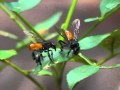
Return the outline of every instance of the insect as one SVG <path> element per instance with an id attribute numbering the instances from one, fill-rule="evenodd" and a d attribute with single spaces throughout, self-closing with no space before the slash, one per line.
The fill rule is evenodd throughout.
<path id="1" fill-rule="evenodd" d="M 53 48 L 56 52 L 56 45 L 52 42 L 43 40 L 40 42 L 35 42 L 30 44 L 29 46 L 29 50 L 32 51 L 32 59 L 36 61 L 37 65 L 40 64 L 42 66 L 41 60 L 42 61 L 44 57 L 42 53 L 45 52 L 49 53 L 48 54 L 48 56 L 51 62 L 53 62 L 53 53 L 51 49 L 49 48 Z M 28 36 L 28 37 L 33 38 L 34 36 L 35 35 L 30 32 L 26 31 L 23 32 Z"/>
<path id="2" fill-rule="evenodd" d="M 79 33 L 80 21 L 79 19 L 75 19 L 72 24 L 74 29 L 74 34 L 72 34 L 73 33 L 67 30 L 67 31 L 62 30 L 56 27 L 57 28 L 57 31 L 65 39 L 65 41 L 59 40 L 59 44 L 62 46 L 60 48 L 61 49 L 61 53 L 65 47 L 69 48 L 70 50 L 68 51 L 68 55 L 70 54 L 71 50 L 73 50 L 73 53 L 74 55 L 77 55 L 80 51 L 79 43 L 78 43 L 78 33 Z M 60 32 L 62 32 L 60 33 Z M 63 33 L 61 34 L 61 33 Z"/>

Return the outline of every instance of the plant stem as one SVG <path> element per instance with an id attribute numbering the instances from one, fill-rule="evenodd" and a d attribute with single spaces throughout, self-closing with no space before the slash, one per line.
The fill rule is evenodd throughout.
<path id="1" fill-rule="evenodd" d="M 63 74 L 65 66 L 66 63 L 62 62 L 64 63 L 59 63 L 56 65 L 51 67 L 51 68 L 53 72 L 54 78 L 56 82 L 56 90 L 62 90 L 62 86 L 61 88 L 63 78 Z"/>
<path id="2" fill-rule="evenodd" d="M 90 60 L 81 53 L 78 54 L 78 55 L 89 64 L 92 65 L 95 63 L 91 62 L 91 60 Z"/>
<path id="3" fill-rule="evenodd" d="M 75 8 L 77 4 L 77 1 L 79 0 L 73 0 L 67 15 L 67 17 L 65 21 L 61 26 L 61 29 L 66 30 L 67 30 L 70 24 L 71 19 L 74 12 Z M 63 90 L 61 88 L 63 75 L 64 70 L 66 63 L 66 62 L 59 65 L 61 68 L 58 67 L 59 69 L 58 68 L 59 72 L 55 72 L 57 73 L 54 75 L 56 75 L 55 79 L 56 77 L 57 86 L 57 90 Z M 60 35 L 58 38 L 58 40 L 64 40 L 64 37 L 63 39 Z M 54 71 L 56 71 L 55 69 Z"/>
<path id="4" fill-rule="evenodd" d="M 77 1 L 79 0 L 73 0 L 67 15 L 67 17 L 65 21 L 61 26 L 61 29 L 66 30 L 67 30 L 70 24 L 71 19 L 73 15 L 75 8 L 77 4 Z M 59 35 L 58 40 L 64 40 L 64 38 L 60 36 Z"/>
<path id="5" fill-rule="evenodd" d="M 16 12 L 14 12 L 14 14 L 9 10 L 1 3 L 0 2 L 0 7 L 12 20 L 16 22 L 19 27 L 24 31 L 28 31 L 27 30 L 25 27 L 17 18 L 18 16 L 31 30 L 42 40 L 44 40 L 40 35 L 33 27 L 25 18 L 18 13 Z"/>
<path id="6" fill-rule="evenodd" d="M 2 71 L 7 65 L 8 64 L 4 64 L 0 65 L 0 71 Z"/>
<path id="7" fill-rule="evenodd" d="M 21 13 L 14 12 L 16 16 L 18 16 L 25 24 L 26 25 L 27 25 L 29 29 L 30 29 L 42 40 L 44 40 L 42 36 L 35 30 L 31 23 L 30 23 L 21 15 L 19 14 Z"/>
<path id="8" fill-rule="evenodd" d="M 79 40 L 80 40 L 87 36 L 96 29 L 97 25 L 98 26 L 104 21 L 115 13 L 120 9 L 120 4 L 114 8 L 106 14 L 103 16 L 101 16 L 95 24 L 89 28 L 88 27 L 88 31 L 83 34 L 80 38 Z"/>
<path id="9" fill-rule="evenodd" d="M 120 50 L 119 52 L 112 54 L 111 54 L 107 57 L 101 60 L 97 63 L 97 65 L 101 65 L 114 57 L 120 54 Z"/>
<path id="10" fill-rule="evenodd" d="M 37 86 L 42 90 L 46 90 L 46 89 L 42 84 L 38 82 L 31 76 L 29 72 L 20 68 L 11 62 L 7 60 L 5 60 L 1 62 L 5 62 L 3 63 L 7 64 L 13 68 L 17 71 L 19 72 L 30 80 Z"/>
<path id="11" fill-rule="evenodd" d="M 64 70 L 66 63 L 63 62 L 62 64 L 61 62 L 59 66 L 58 64 L 58 71 L 59 71 L 58 74 L 59 74 L 58 77 L 58 82 L 57 80 L 58 84 L 59 90 L 62 90 L 62 83 Z M 60 71 L 59 69 L 60 65 L 61 66 Z"/>
<path id="12" fill-rule="evenodd" d="M 26 30 L 27 30 L 24 26 L 16 17 L 16 15 L 15 15 L 11 12 L 1 3 L 0 2 L 0 7 L 10 18 L 11 19 L 16 22 L 16 23 L 21 29 L 25 31 Z"/>
<path id="13" fill-rule="evenodd" d="M 67 30 L 70 24 L 71 19 L 74 12 L 75 8 L 77 4 L 77 1 L 79 0 L 73 0 L 68 13 L 66 20 L 63 24 L 61 28 L 65 30 Z"/>
<path id="14" fill-rule="evenodd" d="M 120 64 L 115 64 L 117 65 L 107 66 L 100 66 L 101 69 L 109 69 L 120 68 Z"/>

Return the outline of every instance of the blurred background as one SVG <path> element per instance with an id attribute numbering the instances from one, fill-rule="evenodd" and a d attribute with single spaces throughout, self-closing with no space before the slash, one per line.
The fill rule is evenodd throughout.
<path id="1" fill-rule="evenodd" d="M 23 16 L 30 22 L 34 25 L 39 22 L 43 21 L 51 16 L 58 11 L 62 11 L 64 13 L 63 14 L 60 20 L 57 24 L 57 26 L 60 26 L 64 21 L 66 17 L 67 13 L 67 12 L 72 1 L 73 0 L 42 0 L 41 4 L 31 10 L 22 13 Z M 120 70 L 118 69 L 113 69 L 109 70 L 105 69 L 103 70 L 102 70 L 96 74 L 80 82 L 75 88 L 75 90 L 120 90 Z M 9 66 L 0 72 L 0 90 L 39 90 L 33 83 L 18 72 L 14 70 L 10 67 Z M 100 16 L 99 5 L 101 0 L 78 0 L 78 3 L 72 19 L 73 20 L 77 18 L 79 18 L 81 21 L 80 35 L 81 35 L 95 22 L 89 23 L 84 23 L 84 21 L 83 20 L 87 18 L 92 17 Z M 115 14 L 109 18 L 98 27 L 96 29 L 91 35 L 107 33 L 112 31 L 120 27 L 120 11 Z M 9 18 L 0 8 L 0 30 L 3 30 L 14 33 L 22 39 L 26 38 L 25 37 L 25 36 L 21 29 L 11 20 Z M 12 59 L 13 63 L 24 69 L 31 69 L 35 67 L 37 65 L 33 61 L 31 57 L 31 53 L 29 51 L 27 47 L 21 51 L 20 52 L 17 56 Z M 82 51 L 85 55 L 95 59 L 99 60 L 103 58 L 108 55 L 108 52 L 100 47 L 96 47 L 96 48 L 86 51 Z M 45 84 L 46 85 L 48 90 L 55 90 L 55 83 L 53 78 L 51 77 L 44 76 L 42 77 L 38 77 L 33 75 L 37 80 Z M 15 41 L 4 37 L 0 36 L 0 49 L 11 49 L 15 47 L 16 43 Z M 67 63 L 64 75 L 62 86 L 62 90 L 68 90 L 67 84 L 65 78 L 66 80 L 66 74 L 70 69 L 75 68 L 75 67 L 80 64 L 74 63 Z M 120 63 L 120 57 L 117 57 L 112 60 L 106 63 L 106 65 L 111 65 L 116 63 Z M 51 28 L 50 32 L 55 32 L 54 28 Z M 14 0 L 6 0 L 9 1 L 16 1 Z"/>

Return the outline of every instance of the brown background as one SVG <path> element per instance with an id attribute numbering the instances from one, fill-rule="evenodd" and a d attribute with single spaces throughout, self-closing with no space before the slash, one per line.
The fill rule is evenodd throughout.
<path id="1" fill-rule="evenodd" d="M 105 70 L 102 70 L 98 73 L 82 81 L 76 86 L 75 90 L 120 90 L 119 88 L 120 82 L 120 75 L 119 71 L 120 71 L 119 69 Z M 41 4 L 34 8 L 34 9 L 26 11 L 27 12 L 22 13 L 32 24 L 36 24 L 38 22 L 42 21 L 46 19 L 58 11 L 62 11 L 63 13 L 63 15 L 61 19 L 57 25 L 59 26 L 64 20 L 65 20 L 68 9 L 72 0 L 43 0 Z M 6 67 L 1 73 L 0 71 L 0 90 L 39 90 L 32 82 L 23 76 L 18 72 L 14 70 L 10 67 Z M 89 26 L 90 26 L 95 22 L 91 23 L 85 23 L 82 21 L 86 18 L 98 16 L 100 16 L 99 8 L 98 6 L 101 0 L 79 0 L 78 3 L 78 4 L 72 19 L 73 21 L 75 18 L 79 18 L 81 19 L 81 23 L 80 34 L 81 35 L 87 30 Z M 115 14 L 100 25 L 91 35 L 96 34 L 101 34 L 112 31 L 120 26 L 120 21 L 119 16 L 120 18 L 120 12 L 118 12 Z M 1 30 L 5 30 L 9 32 L 13 32 L 13 33 L 18 35 L 22 40 L 25 36 L 21 30 L 14 22 L 10 20 L 6 14 L 1 10 L 0 11 L 0 28 Z M 27 48 L 23 50 L 17 56 L 13 58 L 13 62 L 20 67 L 24 69 L 32 69 L 36 64 L 32 61 L 30 53 Z M 87 51 L 84 51 L 84 54 L 95 59 L 97 59 L 99 60 L 106 56 L 109 53 L 99 47 L 98 47 L 95 48 Z M 15 47 L 16 42 L 10 39 L 6 38 L 0 36 L 0 49 L 10 49 Z M 55 90 L 55 82 L 54 82 L 52 77 L 38 77 L 34 76 L 38 81 L 42 82 L 47 86 L 48 90 Z M 72 63 L 68 63 L 65 70 L 64 74 L 64 78 L 63 82 L 62 87 L 63 90 L 67 90 L 67 84 L 65 79 L 66 77 L 66 73 L 71 69 L 78 65 L 79 64 Z M 116 63 L 120 63 L 119 57 L 117 57 L 112 60 L 106 63 L 106 65 L 111 65 Z M 54 28 L 51 28 L 51 31 L 54 31 Z M 9 1 L 11 0 L 7 0 Z"/>

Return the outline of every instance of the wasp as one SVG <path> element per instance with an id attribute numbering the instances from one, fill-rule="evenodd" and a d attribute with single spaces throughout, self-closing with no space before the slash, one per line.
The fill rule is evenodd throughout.
<path id="1" fill-rule="evenodd" d="M 42 63 L 41 62 L 44 58 L 43 54 L 41 53 L 46 52 L 48 53 L 48 56 L 51 62 L 53 62 L 53 53 L 51 49 L 49 48 L 53 48 L 56 52 L 56 44 L 55 44 L 52 42 L 43 40 L 40 42 L 35 42 L 30 44 L 29 46 L 29 50 L 32 51 L 32 59 L 36 61 L 37 65 L 40 64 L 42 67 Z M 35 35 L 31 32 L 25 31 L 24 32 L 28 37 L 33 38 L 34 36 Z M 36 37 L 35 36 L 35 38 L 36 38 Z"/>
<path id="2" fill-rule="evenodd" d="M 74 29 L 74 34 L 72 34 L 72 32 L 68 30 L 65 31 L 57 27 L 55 28 L 57 28 L 57 32 L 65 39 L 65 41 L 61 40 L 59 40 L 59 43 L 61 47 L 60 46 L 61 52 L 62 52 L 64 48 L 68 48 L 71 50 L 69 50 L 67 55 L 69 55 L 72 50 L 73 52 L 73 54 L 76 55 L 80 52 L 80 49 L 78 41 L 78 36 L 80 24 L 80 20 L 79 19 L 75 19 L 72 24 L 72 25 Z"/>

